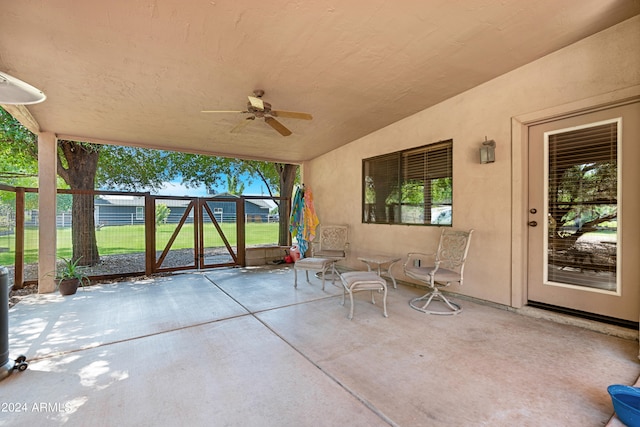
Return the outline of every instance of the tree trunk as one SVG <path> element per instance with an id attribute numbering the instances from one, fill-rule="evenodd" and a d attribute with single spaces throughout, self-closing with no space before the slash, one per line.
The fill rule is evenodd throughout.
<path id="1" fill-rule="evenodd" d="M 73 260 L 79 260 L 78 264 L 87 266 L 96 264 L 100 261 L 97 245 L 95 230 L 94 207 L 94 196 L 91 194 L 73 194 L 72 222 L 72 234 Z"/>
<path id="2" fill-rule="evenodd" d="M 58 173 L 73 190 L 94 190 L 98 163 L 100 146 L 92 144 L 69 141 L 59 141 L 59 150 Z M 94 206 L 94 194 L 74 194 L 72 212 L 72 239 L 73 251 L 72 260 L 79 260 L 78 265 L 90 266 L 99 263 L 99 256 L 95 231 Z M 65 162 L 69 167 L 64 167 Z"/>
<path id="3" fill-rule="evenodd" d="M 280 193 L 281 197 L 287 197 L 292 200 L 293 194 L 293 190 L 298 166 L 291 164 L 275 164 L 280 177 Z M 279 208 L 279 231 L 278 244 L 281 246 L 291 246 L 291 235 L 289 231 L 289 225 L 291 209 L 291 200 L 287 201 L 281 201 Z"/>

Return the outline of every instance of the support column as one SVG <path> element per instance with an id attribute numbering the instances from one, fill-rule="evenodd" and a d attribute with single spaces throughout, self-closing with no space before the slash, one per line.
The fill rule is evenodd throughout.
<path id="1" fill-rule="evenodd" d="M 50 293 L 55 291 L 56 287 L 55 279 L 57 242 L 56 235 L 57 155 L 57 139 L 55 134 L 48 132 L 38 134 L 38 142 L 39 208 L 38 218 L 39 224 L 38 293 Z"/>

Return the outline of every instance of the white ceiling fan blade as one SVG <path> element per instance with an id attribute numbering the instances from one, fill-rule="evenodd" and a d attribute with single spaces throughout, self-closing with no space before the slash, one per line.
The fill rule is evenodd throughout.
<path id="1" fill-rule="evenodd" d="M 201 113 L 247 113 L 247 111 L 233 110 L 202 110 Z"/>

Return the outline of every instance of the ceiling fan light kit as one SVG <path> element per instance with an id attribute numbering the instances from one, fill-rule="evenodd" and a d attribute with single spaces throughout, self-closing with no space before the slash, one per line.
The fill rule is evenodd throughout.
<path id="1" fill-rule="evenodd" d="M 251 114 L 251 116 L 243 120 L 234 127 L 230 132 L 235 133 L 240 132 L 248 123 L 256 118 L 264 119 L 266 123 L 283 136 L 290 136 L 292 132 L 274 117 L 281 117 L 306 120 L 312 120 L 312 115 L 308 113 L 297 112 L 277 110 L 272 110 L 271 104 L 262 100 L 264 94 L 264 90 L 254 90 L 254 96 L 248 96 L 247 110 L 243 111 L 223 110 L 203 110 L 202 113 L 234 113 Z"/>
<path id="2" fill-rule="evenodd" d="M 0 72 L 0 104 L 11 105 L 28 105 L 42 102 L 46 99 L 46 95 L 40 90 L 19 79 L 2 72 Z"/>

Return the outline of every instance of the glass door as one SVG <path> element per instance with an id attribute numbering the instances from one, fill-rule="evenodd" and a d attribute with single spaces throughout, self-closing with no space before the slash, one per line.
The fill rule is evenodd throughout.
<path id="1" fill-rule="evenodd" d="M 638 322 L 640 295 L 638 281 L 638 234 L 640 229 L 637 223 L 639 191 L 635 188 L 640 180 L 639 167 L 638 130 L 639 104 L 635 103 L 529 127 L 529 243 L 528 300 L 590 313 Z"/>

